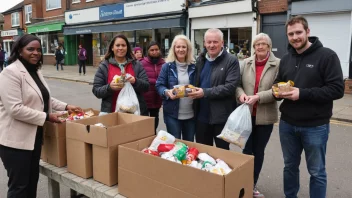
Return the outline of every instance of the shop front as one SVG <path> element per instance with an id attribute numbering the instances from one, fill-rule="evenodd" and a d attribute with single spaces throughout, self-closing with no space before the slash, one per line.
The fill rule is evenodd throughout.
<path id="1" fill-rule="evenodd" d="M 191 35 L 191 39 L 195 48 L 195 55 L 198 56 L 204 49 L 204 34 L 208 28 L 217 28 L 221 30 L 224 36 L 224 47 L 228 52 L 237 56 L 240 60 L 250 56 L 252 52 L 251 46 L 252 38 L 257 34 L 257 23 L 255 20 L 255 13 L 252 12 L 251 1 L 249 0 L 240 1 L 212 4 L 212 3 L 201 5 L 194 5 L 189 8 L 189 12 Z"/>
<path id="2" fill-rule="evenodd" d="M 48 65 L 52 65 L 56 63 L 54 55 L 56 48 L 60 45 L 64 46 L 64 37 L 62 29 L 64 24 L 64 22 L 59 22 L 55 21 L 57 22 L 53 22 L 37 23 L 31 26 L 27 26 L 27 33 L 30 34 L 35 34 L 41 41 L 43 56 L 44 61 L 43 59 L 44 64 Z"/>
<path id="3" fill-rule="evenodd" d="M 149 43 L 154 40 L 160 43 L 163 56 L 167 56 L 173 38 L 177 35 L 186 33 L 187 16 L 181 5 L 185 2 L 184 0 L 164 1 L 159 2 L 151 0 L 149 1 L 136 2 L 121 4 L 117 4 L 102 6 L 98 8 L 93 8 L 65 13 L 65 20 L 67 25 L 64 28 L 65 39 L 73 42 L 67 42 L 67 44 L 74 43 L 75 45 L 68 46 L 68 50 L 73 51 L 77 50 L 77 46 L 83 42 L 80 38 L 91 37 L 91 40 L 86 40 L 85 44 L 85 48 L 92 53 L 92 65 L 97 66 L 107 52 L 110 41 L 117 35 L 122 34 L 127 37 L 132 47 L 141 47 L 145 54 Z M 69 58 L 71 65 L 76 63 L 74 58 Z M 96 21 L 94 24 L 84 24 L 84 23 Z"/>
<path id="4" fill-rule="evenodd" d="M 23 34 L 22 30 L 20 29 L 11 29 L 13 30 L 9 30 L 1 31 L 1 37 L 3 41 L 3 48 L 7 54 L 9 56 L 11 52 L 12 46 L 14 42 L 17 38 Z"/>

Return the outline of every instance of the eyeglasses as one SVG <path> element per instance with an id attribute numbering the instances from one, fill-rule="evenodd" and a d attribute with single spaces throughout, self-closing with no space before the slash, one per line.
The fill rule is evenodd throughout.
<path id="1" fill-rule="evenodd" d="M 266 43 L 257 43 L 253 46 L 258 47 L 262 45 L 262 46 L 269 45 Z"/>

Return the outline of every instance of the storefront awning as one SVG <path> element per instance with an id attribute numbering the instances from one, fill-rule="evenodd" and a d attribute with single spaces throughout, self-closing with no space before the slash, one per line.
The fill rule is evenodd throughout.
<path id="1" fill-rule="evenodd" d="M 66 23 L 62 22 L 58 22 L 54 23 L 46 24 L 41 24 L 37 25 L 27 26 L 27 32 L 28 34 L 35 33 L 47 32 L 56 31 L 61 31 L 63 26 Z"/>
<path id="2" fill-rule="evenodd" d="M 109 23 L 99 24 L 87 26 L 70 26 L 64 27 L 64 35 L 88 34 L 94 33 L 113 32 L 130 31 L 137 30 L 154 29 L 165 28 L 182 27 L 186 27 L 186 19 L 182 15 L 178 15 L 174 17 L 164 17 L 156 19 L 148 19 L 136 20 L 126 21 L 115 23 Z"/>

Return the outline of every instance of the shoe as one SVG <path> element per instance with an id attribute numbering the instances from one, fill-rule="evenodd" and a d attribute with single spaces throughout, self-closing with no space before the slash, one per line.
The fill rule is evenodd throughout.
<path id="1" fill-rule="evenodd" d="M 258 191 L 256 187 L 254 187 L 253 192 L 253 198 L 265 198 L 265 196 Z"/>

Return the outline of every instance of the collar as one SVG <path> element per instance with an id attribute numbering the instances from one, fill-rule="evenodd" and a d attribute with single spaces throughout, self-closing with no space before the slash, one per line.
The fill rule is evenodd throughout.
<path id="1" fill-rule="evenodd" d="M 223 46 L 222 49 L 219 54 L 218 54 L 216 58 L 213 59 L 209 57 L 211 56 L 208 55 L 208 53 L 206 53 L 205 58 L 210 62 L 214 61 L 220 56 L 221 56 L 224 50 Z"/>

